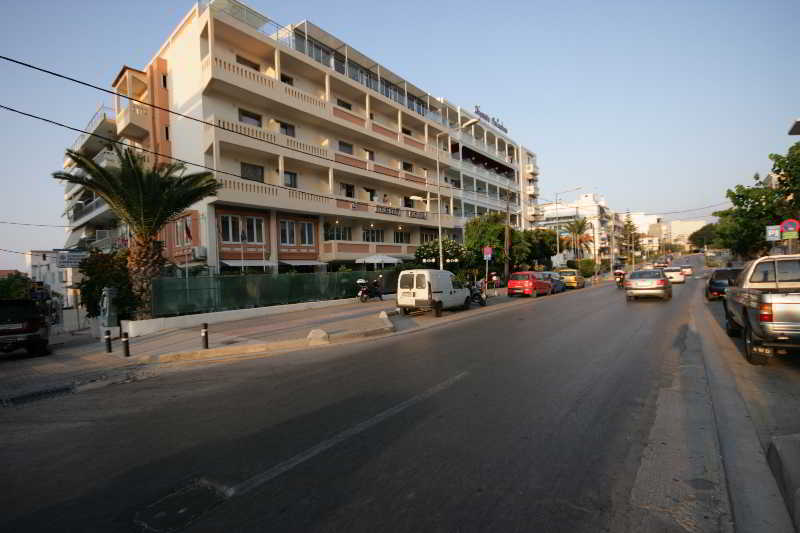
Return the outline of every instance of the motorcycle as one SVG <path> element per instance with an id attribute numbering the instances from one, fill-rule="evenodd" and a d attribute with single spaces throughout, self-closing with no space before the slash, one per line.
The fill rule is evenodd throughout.
<path id="1" fill-rule="evenodd" d="M 481 306 L 487 306 L 487 298 L 486 293 L 482 291 L 475 285 L 472 285 L 469 287 L 470 291 L 470 296 L 471 302 L 477 304 Z"/>
<path id="2" fill-rule="evenodd" d="M 620 289 L 624 287 L 624 273 L 615 273 L 615 279 L 617 287 L 617 288 L 621 288 Z"/>
<path id="3" fill-rule="evenodd" d="M 366 280 L 362 279 L 358 279 L 356 282 L 359 288 L 357 295 L 358 299 L 363 303 L 367 302 L 371 298 L 378 298 L 383 301 L 382 295 L 379 288 L 369 284 Z"/>

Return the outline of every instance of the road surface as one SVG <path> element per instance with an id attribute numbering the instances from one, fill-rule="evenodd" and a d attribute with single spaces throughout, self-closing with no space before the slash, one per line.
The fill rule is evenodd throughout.
<path id="1" fill-rule="evenodd" d="M 529 305 L 362 343 L 328 347 L 260 359 L 182 369 L 149 380 L 97 390 L 0 411 L 3 433 L 0 439 L 5 486 L 0 497 L 0 530 L 13 531 L 442 531 L 685 531 L 730 531 L 730 513 L 697 342 L 688 317 L 688 305 L 703 281 L 692 280 L 675 288 L 673 300 L 626 303 L 623 293 L 612 284 L 531 300 Z"/>

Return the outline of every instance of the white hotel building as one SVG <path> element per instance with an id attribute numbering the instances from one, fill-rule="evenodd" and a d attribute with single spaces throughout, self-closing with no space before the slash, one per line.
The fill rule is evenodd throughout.
<path id="1" fill-rule="evenodd" d="M 112 109 L 101 109 L 88 128 L 141 148 L 215 169 L 221 187 L 218 194 L 186 210 L 192 237 L 180 230 L 187 221 L 175 221 L 163 234 L 166 256 L 177 264 L 205 264 L 214 269 L 287 265 L 300 270 L 324 270 L 331 264 L 350 262 L 377 253 L 410 260 L 419 244 L 435 239 L 440 216 L 444 235 L 460 240 L 468 218 L 490 212 L 509 212 L 514 226 L 532 227 L 538 195 L 538 170 L 536 154 L 510 137 L 496 120 L 433 96 L 308 21 L 284 27 L 236 0 L 214 0 L 194 5 L 143 70 L 124 66 L 112 83 L 115 92 L 202 120 L 205 124 L 117 96 Z M 71 225 L 68 244 L 102 242 L 104 247 L 125 246 L 125 233 L 103 203 L 78 187 L 66 187 L 66 199 Z M 97 139 L 81 136 L 74 147 L 113 164 L 113 158 Z M 441 179 L 441 210 L 437 201 L 437 160 Z"/>

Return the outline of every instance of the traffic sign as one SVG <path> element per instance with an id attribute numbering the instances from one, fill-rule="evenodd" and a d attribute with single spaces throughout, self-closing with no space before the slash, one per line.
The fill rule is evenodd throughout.
<path id="1" fill-rule="evenodd" d="M 780 228 L 782 232 L 795 232 L 800 231 L 800 221 L 793 219 L 786 219 L 780 224 Z"/>
<path id="2" fill-rule="evenodd" d="M 781 225 L 770 225 L 766 227 L 766 241 L 777 241 L 781 240 Z"/>
<path id="3" fill-rule="evenodd" d="M 487 261 L 491 260 L 492 256 L 493 249 L 489 246 L 485 246 L 484 248 L 483 246 L 483 252 L 484 260 Z"/>

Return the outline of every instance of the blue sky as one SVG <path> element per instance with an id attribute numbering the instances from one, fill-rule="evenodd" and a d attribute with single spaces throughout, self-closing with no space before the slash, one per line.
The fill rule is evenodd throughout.
<path id="1" fill-rule="evenodd" d="M 513 137 L 538 152 L 543 197 L 550 198 L 553 192 L 582 184 L 585 191 L 604 194 L 612 208 L 657 212 L 698 207 L 723 201 L 725 189 L 769 170 L 768 153 L 785 151 L 796 138 L 786 136 L 790 123 L 800 116 L 800 39 L 796 32 L 800 1 L 630 1 L 519 1 L 499 3 L 407 0 L 389 10 L 386 4 L 372 1 L 330 2 L 273 2 L 250 0 L 249 5 L 284 25 L 307 18 L 431 93 L 466 107 L 480 104 L 482 110 L 503 120 Z M 0 55 L 8 55 L 108 87 L 122 64 L 143 68 L 192 4 L 184 1 L 92 2 L 59 2 L 30 0 L 6 10 L 0 22 Z M 62 225 L 63 188 L 48 176 L 61 165 L 64 149 L 72 143 L 76 134 L 0 110 L 0 149 L 5 169 L 0 175 L 0 220 Z M 111 103 L 107 95 L 0 61 L 0 103 L 83 128 L 100 102 Z M 61 247 L 65 237 L 63 229 L 0 225 L 0 248 L 20 250 Z M 24 264 L 22 257 L 0 252 L 0 268 L 21 268 Z M 681 216 L 708 215 L 708 210 Z"/>

